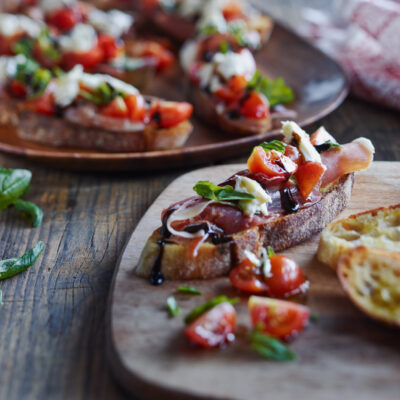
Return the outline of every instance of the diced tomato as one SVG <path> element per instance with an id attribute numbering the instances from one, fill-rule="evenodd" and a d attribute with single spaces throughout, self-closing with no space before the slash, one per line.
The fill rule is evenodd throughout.
<path id="1" fill-rule="evenodd" d="M 90 70 L 97 66 L 103 59 L 104 55 L 103 50 L 99 46 L 95 46 L 93 49 L 87 52 L 67 52 L 62 55 L 61 65 L 64 69 L 68 70 L 72 69 L 76 65 L 81 64 L 85 70 Z"/>
<path id="2" fill-rule="evenodd" d="M 274 255 L 270 258 L 271 268 L 270 273 L 266 280 L 268 295 L 272 297 L 277 297 L 281 298 L 296 294 L 306 289 L 305 284 L 306 280 L 299 265 L 295 261 L 288 257 L 281 255 Z"/>
<path id="3" fill-rule="evenodd" d="M 297 181 L 298 187 L 303 198 L 307 199 L 314 189 L 321 181 L 322 177 L 326 171 L 326 167 L 320 163 L 311 161 L 307 161 L 299 167 L 297 171 L 295 176 Z"/>
<path id="4" fill-rule="evenodd" d="M 242 103 L 239 109 L 239 113 L 245 118 L 258 119 L 262 119 L 266 118 L 270 115 L 269 108 L 269 103 L 267 99 L 264 95 L 260 93 L 255 91 L 251 91 L 249 95 Z"/>
<path id="5" fill-rule="evenodd" d="M 25 87 L 22 83 L 15 79 L 12 79 L 9 85 L 9 89 L 12 96 L 18 98 L 22 98 L 26 97 L 27 93 L 27 91 Z"/>
<path id="6" fill-rule="evenodd" d="M 143 41 L 145 42 L 140 42 L 136 44 L 135 48 L 133 49 L 133 53 L 137 56 L 143 57 L 147 57 L 155 59 L 157 63 L 157 71 L 162 71 L 166 69 L 173 64 L 174 60 L 173 53 L 159 43 L 155 41 Z"/>
<path id="7" fill-rule="evenodd" d="M 129 112 L 128 107 L 125 102 L 123 98 L 121 96 L 117 96 L 107 105 L 101 108 L 101 111 L 100 111 L 102 115 L 111 117 L 116 118 L 126 118 L 129 116 Z"/>
<path id="8" fill-rule="evenodd" d="M 142 95 L 138 94 L 136 95 L 129 95 L 125 97 L 125 102 L 128 109 L 129 117 L 133 122 L 140 121 L 144 121 L 146 109 L 145 106 L 145 101 Z"/>
<path id="9" fill-rule="evenodd" d="M 104 56 L 104 60 L 108 61 L 115 58 L 123 51 L 123 47 L 120 42 L 119 44 L 117 41 L 113 36 L 106 34 L 100 34 L 98 37 L 98 46 L 102 49 Z"/>
<path id="10" fill-rule="evenodd" d="M 165 128 L 169 128 L 177 125 L 180 123 L 189 119 L 193 112 L 193 107 L 191 104 L 183 102 L 174 102 L 164 101 L 159 104 L 160 122 L 160 126 Z"/>
<path id="11" fill-rule="evenodd" d="M 238 2 L 234 1 L 232 1 L 225 6 L 223 10 L 223 15 L 226 20 L 229 21 L 236 19 L 237 19 L 243 16 L 243 11 L 241 6 Z"/>
<path id="12" fill-rule="evenodd" d="M 246 259 L 244 261 L 230 271 L 229 278 L 233 286 L 237 289 L 249 294 L 255 294 L 266 293 L 267 289 L 267 285 L 263 274 L 261 268 L 255 266 L 252 262 Z"/>
<path id="13" fill-rule="evenodd" d="M 14 44 L 20 39 L 22 35 L 20 34 L 16 34 L 11 36 L 6 36 L 0 35 L 0 55 L 5 55 L 9 56 L 14 54 L 13 49 Z"/>
<path id="14" fill-rule="evenodd" d="M 234 339 L 234 333 L 236 325 L 236 312 L 233 306 L 227 301 L 216 306 L 202 315 L 189 325 L 188 325 L 184 331 L 184 335 L 193 343 L 204 348 L 212 348 L 220 346 Z"/>
<path id="15" fill-rule="evenodd" d="M 236 75 L 230 79 L 228 83 L 224 86 L 215 91 L 215 95 L 217 96 L 226 102 L 236 102 L 240 100 L 244 95 L 244 91 L 248 83 L 245 76 L 240 75 Z"/>
<path id="16" fill-rule="evenodd" d="M 50 92 L 44 92 L 41 96 L 33 100 L 34 107 L 36 112 L 45 115 L 49 116 L 53 116 L 55 113 L 55 103 L 54 94 Z"/>
<path id="17" fill-rule="evenodd" d="M 49 12 L 46 17 L 46 22 L 50 25 L 55 27 L 62 31 L 67 31 L 73 28 L 77 23 L 81 21 L 81 16 L 74 10 L 70 8 L 60 8 L 62 9 L 57 9 Z"/>
<path id="18" fill-rule="evenodd" d="M 284 176 L 289 176 L 288 172 L 280 165 L 277 163 L 285 156 L 279 156 L 276 152 L 266 151 L 260 146 L 254 147 L 254 149 L 247 162 L 247 165 L 250 172 L 253 173 L 261 172 L 265 174 L 269 177 Z"/>
<path id="19" fill-rule="evenodd" d="M 280 339 L 289 339 L 302 331 L 308 322 L 310 313 L 308 308 L 302 305 L 287 301 L 262 297 L 251 296 L 248 303 L 248 306 L 253 327 L 260 329 L 263 332 Z"/>

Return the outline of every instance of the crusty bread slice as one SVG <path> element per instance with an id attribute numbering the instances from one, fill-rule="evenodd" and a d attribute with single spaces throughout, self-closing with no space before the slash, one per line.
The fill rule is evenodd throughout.
<path id="1" fill-rule="evenodd" d="M 358 308 L 369 316 L 383 322 L 400 327 L 400 253 L 396 252 L 389 252 L 385 250 L 361 246 L 350 250 L 340 257 L 338 262 L 337 273 L 343 288 L 353 302 Z"/>
<path id="2" fill-rule="evenodd" d="M 370 247 L 385 249 L 391 251 L 396 251 L 400 252 L 400 204 L 389 207 L 376 209 L 353 215 L 347 218 L 336 221 L 326 227 L 321 235 L 317 256 L 320 261 L 328 264 L 335 269 L 340 255 L 352 248 L 363 245 Z"/>
<path id="3" fill-rule="evenodd" d="M 135 130 L 130 130 L 105 129 L 95 126 L 87 126 L 69 121 L 64 118 L 60 118 L 44 116 L 28 110 L 22 110 L 19 116 L 19 123 L 17 127 L 17 132 L 20 137 L 26 140 L 54 147 L 66 147 L 73 148 L 92 149 L 107 152 L 134 152 L 151 151 L 172 149 L 182 147 L 188 138 L 192 131 L 192 126 L 189 121 L 185 121 L 172 128 L 166 129 L 157 129 L 151 126 Z"/>
<path id="4" fill-rule="evenodd" d="M 355 175 L 350 174 L 341 178 L 339 182 L 330 189 L 319 202 L 307 208 L 302 209 L 295 213 L 271 219 L 267 224 L 237 233 L 230 242 L 216 245 L 206 242 L 199 247 L 197 258 L 188 257 L 189 249 L 187 245 L 175 244 L 168 243 L 164 245 L 161 266 L 161 271 L 166 279 L 205 279 L 224 275 L 245 258 L 244 250 L 248 250 L 256 254 L 260 254 L 261 247 L 271 245 L 277 252 L 290 247 L 310 238 L 335 218 L 340 211 L 347 206 L 350 198 Z M 148 240 L 141 255 L 136 271 L 139 276 L 149 277 L 159 252 L 160 229 L 157 229 Z"/>

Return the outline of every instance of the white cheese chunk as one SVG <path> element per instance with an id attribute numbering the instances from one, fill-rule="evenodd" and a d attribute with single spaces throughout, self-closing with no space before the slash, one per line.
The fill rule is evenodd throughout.
<path id="1" fill-rule="evenodd" d="M 88 22 L 100 32 L 108 34 L 116 38 L 118 38 L 129 31 L 134 21 L 133 17 L 128 14 L 118 10 L 111 10 L 107 12 L 102 11 L 98 9 L 93 9 L 88 16 Z"/>
<path id="2" fill-rule="evenodd" d="M 47 13 L 54 10 L 60 9 L 66 6 L 71 6 L 77 3 L 77 0 L 40 0 L 40 8 L 46 13 Z"/>
<path id="3" fill-rule="evenodd" d="M 198 72 L 198 73 L 200 80 L 200 88 L 204 88 L 208 87 L 211 81 L 211 79 L 213 75 L 214 67 L 212 63 L 207 63 L 202 66 Z"/>
<path id="4" fill-rule="evenodd" d="M 16 74 L 18 65 L 22 65 L 26 63 L 26 59 L 24 55 L 16 55 L 18 56 L 7 57 L 9 56 L 4 56 L 0 57 L 0 84 L 6 80 L 11 77 L 14 77 Z"/>
<path id="5" fill-rule="evenodd" d="M 227 80 L 237 75 L 243 75 L 249 80 L 253 77 L 257 69 L 255 60 L 251 52 L 247 49 L 244 49 L 239 52 L 235 53 L 236 52 L 219 53 L 215 54 L 212 61 L 216 66 L 216 70 Z"/>
<path id="6" fill-rule="evenodd" d="M 8 14 L 4 13 L 0 15 L 0 35 L 5 36 L 12 36 L 18 34 L 25 33 L 31 37 L 34 38 L 38 37 L 40 33 L 42 28 L 42 24 L 24 15 L 20 15 Z"/>
<path id="7" fill-rule="evenodd" d="M 198 44 L 199 43 L 194 40 L 190 40 L 185 43 L 180 52 L 180 63 L 182 67 L 185 72 L 188 72 L 190 68 L 193 64 L 196 59 L 196 58 L 198 51 Z"/>
<path id="8" fill-rule="evenodd" d="M 303 157 L 305 161 L 311 161 L 315 162 L 322 163 L 320 154 L 318 152 L 311 143 L 309 135 L 302 129 L 299 125 L 292 121 L 282 122 L 282 128 L 281 133 L 283 134 L 286 143 L 290 143 L 294 138 L 297 142 L 298 148 Z"/>
<path id="9" fill-rule="evenodd" d="M 60 48 L 65 52 L 88 52 L 96 46 L 97 42 L 97 34 L 94 28 L 87 24 L 78 24 L 66 35 L 60 36 L 59 40 Z"/>
<path id="10" fill-rule="evenodd" d="M 125 94 L 138 94 L 139 92 L 137 88 L 125 82 L 111 76 L 103 74 L 90 74 L 84 73 L 81 78 L 80 81 L 89 87 L 94 89 L 98 87 L 102 83 L 106 82 L 115 89 Z"/>
<path id="11" fill-rule="evenodd" d="M 180 15 L 187 17 L 192 16 L 193 16 L 202 12 L 203 8 L 207 2 L 207 0 L 184 0 L 184 1 L 180 3 L 178 11 Z"/>
<path id="12" fill-rule="evenodd" d="M 199 21 L 197 26 L 199 30 L 201 30 L 207 27 L 213 27 L 220 33 L 227 33 L 228 25 L 225 19 L 223 13 L 217 10 L 211 8 L 204 12 Z"/>
<path id="13" fill-rule="evenodd" d="M 239 200 L 239 206 L 245 215 L 252 217 L 254 214 L 259 213 L 264 215 L 268 215 L 267 204 L 272 202 L 272 198 L 262 187 L 258 182 L 250 178 L 237 175 L 236 180 L 235 190 L 242 192 L 248 193 L 254 196 L 256 198 L 249 200 Z"/>

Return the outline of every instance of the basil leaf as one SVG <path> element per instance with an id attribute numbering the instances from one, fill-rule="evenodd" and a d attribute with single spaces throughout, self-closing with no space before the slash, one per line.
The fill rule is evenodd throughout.
<path id="1" fill-rule="evenodd" d="M 105 82 L 103 82 L 95 89 L 89 92 L 83 89 L 80 90 L 80 95 L 87 100 L 94 103 L 98 105 L 104 105 L 108 104 L 118 96 L 123 96 L 123 94 L 113 88 L 112 86 Z"/>
<path id="2" fill-rule="evenodd" d="M 225 295 L 221 295 L 214 298 L 208 301 L 203 304 L 196 307 L 186 316 L 184 320 L 186 324 L 189 324 L 195 320 L 203 314 L 221 303 L 228 302 L 231 304 L 236 304 L 239 300 L 239 298 L 229 298 Z"/>
<path id="3" fill-rule="evenodd" d="M 41 225 L 43 217 L 43 211 L 39 207 L 34 204 L 30 202 L 19 199 L 17 199 L 13 204 L 17 210 L 23 213 L 28 215 L 31 218 L 33 227 L 37 227 Z"/>
<path id="4" fill-rule="evenodd" d="M 48 70 L 43 68 L 39 68 L 41 69 L 36 70 L 32 77 L 31 81 L 28 85 L 32 88 L 32 92 L 31 97 L 39 96 L 40 95 L 44 92 L 52 78 L 52 73 Z"/>
<path id="5" fill-rule="evenodd" d="M 208 26 L 204 26 L 200 31 L 200 34 L 206 36 L 214 35 L 219 33 L 219 32 L 218 28 L 213 25 L 206 25 Z"/>
<path id="6" fill-rule="evenodd" d="M 174 317 L 180 314 L 181 312 L 181 310 L 173 296 L 169 296 L 167 300 L 167 304 L 168 310 L 171 316 Z"/>
<path id="7" fill-rule="evenodd" d="M 16 72 L 15 79 L 26 85 L 28 85 L 30 82 L 34 74 L 40 67 L 38 63 L 30 59 L 26 59 L 26 62 L 22 64 L 18 64 Z"/>
<path id="8" fill-rule="evenodd" d="M 40 34 L 37 40 L 38 45 L 45 56 L 47 58 L 52 61 L 58 62 L 61 58 L 61 53 L 58 49 L 55 41 L 50 35 L 47 29 L 44 29 Z"/>
<path id="9" fill-rule="evenodd" d="M 221 53 L 226 54 L 229 50 L 229 43 L 227 41 L 223 41 L 222 43 L 221 41 L 220 47 L 220 51 Z"/>
<path id="10" fill-rule="evenodd" d="M 283 78 L 279 77 L 274 80 L 261 75 L 260 71 L 256 71 L 256 72 L 251 80 L 248 85 L 248 88 L 254 90 L 258 91 L 265 95 L 269 101 L 271 108 L 279 104 L 283 104 L 288 103 L 294 100 L 294 94 L 291 88 L 286 85 Z"/>
<path id="11" fill-rule="evenodd" d="M 334 149 L 337 149 L 343 147 L 339 144 L 329 140 L 323 143 L 324 144 L 316 145 L 314 146 L 316 150 L 320 153 Z"/>
<path id="12" fill-rule="evenodd" d="M 187 294 L 197 295 L 201 295 L 202 293 L 201 291 L 193 287 L 182 285 L 184 286 L 179 286 L 177 290 L 179 294 L 180 293 Z"/>
<path id="13" fill-rule="evenodd" d="M 296 360 L 296 356 L 294 352 L 289 349 L 286 345 L 277 339 L 267 334 L 262 333 L 256 329 L 249 334 L 252 349 L 263 357 L 270 360 L 279 361 L 291 361 Z"/>
<path id="14" fill-rule="evenodd" d="M 277 140 L 273 140 L 269 142 L 264 142 L 258 146 L 261 146 L 264 150 L 268 151 L 275 150 L 282 153 L 285 153 L 285 150 L 286 144 L 281 141 Z"/>
<path id="15" fill-rule="evenodd" d="M 192 189 L 201 196 L 205 198 L 210 200 L 221 201 L 249 200 L 254 199 L 254 196 L 248 193 L 237 191 L 231 186 L 227 185 L 223 187 L 216 185 L 209 181 L 198 181 Z"/>
<path id="16" fill-rule="evenodd" d="M 34 40 L 31 38 L 24 37 L 16 41 L 12 47 L 12 50 L 16 55 L 21 54 L 28 58 L 32 57 L 33 50 L 34 46 Z"/>
<path id="17" fill-rule="evenodd" d="M 32 174 L 30 171 L 22 169 L 7 169 L 0 167 L 0 210 L 7 208 L 8 206 L 12 204 L 20 197 L 25 193 L 29 186 L 31 180 Z"/>
<path id="18" fill-rule="evenodd" d="M 0 280 L 12 277 L 26 270 L 35 263 L 38 258 L 43 251 L 44 247 L 44 243 L 40 241 L 31 249 L 27 252 L 21 257 L 0 261 Z"/>
<path id="19" fill-rule="evenodd" d="M 269 258 L 270 258 L 276 255 L 276 254 L 272 247 L 270 246 L 268 246 L 267 249 L 267 254 Z"/>

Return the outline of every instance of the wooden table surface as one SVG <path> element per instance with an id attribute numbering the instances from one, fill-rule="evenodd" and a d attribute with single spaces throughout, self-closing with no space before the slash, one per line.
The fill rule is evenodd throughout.
<path id="1" fill-rule="evenodd" d="M 41 206 L 45 214 L 43 225 L 36 229 L 31 228 L 11 210 L 0 211 L 0 260 L 22 254 L 40 239 L 47 245 L 44 254 L 37 263 L 25 273 L 11 279 L 0 282 L 4 304 L 0 308 L 0 399 L 123 399 L 127 397 L 115 383 L 108 367 L 105 352 L 105 310 L 111 280 L 116 262 L 127 239 L 145 211 L 162 190 L 176 177 L 187 171 L 183 169 L 174 171 L 143 174 L 117 173 L 110 174 L 74 173 L 52 170 L 33 163 L 0 154 L 0 165 L 12 168 L 29 168 L 33 173 L 32 187 L 27 199 Z M 342 143 L 359 136 L 366 136 L 375 143 L 377 160 L 400 160 L 400 113 L 350 98 L 337 110 L 320 122 Z M 271 8 L 284 4 L 295 1 L 271 1 Z M 246 161 L 243 157 L 225 161 L 229 163 Z M 283 16 L 285 9 L 277 8 L 273 10 Z M 320 125 L 316 124 L 310 130 Z"/>

